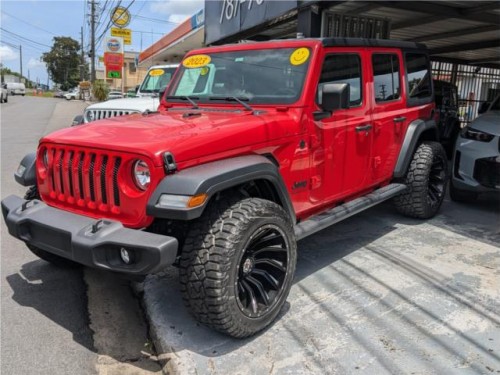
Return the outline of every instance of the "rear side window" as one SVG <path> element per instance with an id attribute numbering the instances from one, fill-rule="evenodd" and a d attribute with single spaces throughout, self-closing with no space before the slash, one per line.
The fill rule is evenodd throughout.
<path id="1" fill-rule="evenodd" d="M 408 92 L 408 100 L 410 104 L 418 104 L 427 102 L 432 99 L 432 94 L 431 77 L 429 69 L 430 65 L 429 64 L 428 56 L 420 53 L 406 53 L 405 55 Z"/>
<path id="2" fill-rule="evenodd" d="M 353 54 L 331 54 L 326 56 L 323 65 L 318 88 L 318 98 L 321 103 L 321 90 L 323 85 L 327 83 L 346 83 L 350 85 L 350 105 L 351 107 L 360 105 L 362 101 L 361 68 L 361 61 L 359 55 Z"/>
<path id="3" fill-rule="evenodd" d="M 375 99 L 377 103 L 382 102 L 395 100 L 400 98 L 400 86 L 399 63 L 398 56 L 394 54 L 376 54 L 372 56 L 372 60 L 374 79 Z"/>

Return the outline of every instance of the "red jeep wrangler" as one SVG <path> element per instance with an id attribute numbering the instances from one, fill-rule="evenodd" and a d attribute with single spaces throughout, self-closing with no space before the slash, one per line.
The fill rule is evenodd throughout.
<path id="1" fill-rule="evenodd" d="M 41 139 L 36 155 L 30 153 L 22 161 L 15 175 L 18 182 L 31 187 L 25 199 L 11 195 L 2 201 L 2 211 L 10 233 L 21 240 L 40 258 L 59 265 L 77 263 L 130 275 L 152 274 L 171 264 L 179 264 L 181 288 L 187 307 L 199 321 L 237 338 L 252 335 L 270 324 L 284 304 L 294 277 L 298 240 L 392 197 L 399 212 L 422 220 L 434 216 L 442 203 L 448 179 L 447 162 L 434 121 L 434 97 L 428 56 L 423 45 L 400 41 L 335 38 L 286 40 L 221 46 L 191 51 L 182 62 L 157 112 L 109 119 L 58 131 Z"/>

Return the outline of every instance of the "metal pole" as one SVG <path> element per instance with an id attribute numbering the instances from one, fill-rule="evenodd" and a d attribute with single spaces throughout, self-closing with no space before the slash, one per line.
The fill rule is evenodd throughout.
<path id="1" fill-rule="evenodd" d="M 96 77 L 95 74 L 95 21 L 95 1 L 91 1 L 91 54 L 91 80 L 92 84 L 94 82 Z"/>
<path id="2" fill-rule="evenodd" d="M 83 81 L 85 77 L 84 76 L 84 67 L 85 63 L 84 50 L 83 31 L 83 25 L 81 28 L 81 57 L 80 76 L 80 80 Z"/>
<path id="3" fill-rule="evenodd" d="M 21 80 L 23 76 L 22 60 L 22 45 L 19 46 L 20 56 L 20 70 Z"/>

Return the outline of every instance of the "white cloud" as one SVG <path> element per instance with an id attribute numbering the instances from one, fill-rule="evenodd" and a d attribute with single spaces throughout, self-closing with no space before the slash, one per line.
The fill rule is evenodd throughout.
<path id="1" fill-rule="evenodd" d="M 10 61 L 15 60 L 19 58 L 19 54 L 9 47 L 10 46 L 5 46 L 0 46 L 0 61 Z"/>
<path id="2" fill-rule="evenodd" d="M 168 21 L 177 23 L 181 23 L 187 18 L 191 16 L 204 7 L 204 0 L 161 0 L 152 3 L 150 7 L 151 11 L 155 13 L 159 13 L 168 16 Z"/>
<path id="3" fill-rule="evenodd" d="M 27 64 L 28 68 L 45 68 L 45 63 L 39 60 L 40 59 L 36 59 L 32 57 L 31 57 L 28 62 Z"/>

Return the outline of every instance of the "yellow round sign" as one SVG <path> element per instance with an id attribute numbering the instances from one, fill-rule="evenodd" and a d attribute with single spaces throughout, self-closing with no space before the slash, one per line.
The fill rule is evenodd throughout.
<path id="1" fill-rule="evenodd" d="M 308 48 L 299 48 L 293 51 L 291 55 L 290 56 L 290 63 L 295 66 L 303 64 L 307 61 L 310 55 L 310 52 Z"/>
<path id="2" fill-rule="evenodd" d="M 190 56 L 185 59 L 184 59 L 182 63 L 184 67 L 189 68 L 200 68 L 205 66 L 209 64 L 211 60 L 211 57 L 207 55 L 199 54 L 200 55 L 196 55 Z"/>
<path id="3" fill-rule="evenodd" d="M 154 69 L 149 72 L 149 75 L 154 77 L 163 75 L 165 73 L 163 69 Z"/>
<path id="4" fill-rule="evenodd" d="M 111 20 L 113 24 L 121 28 L 125 27 L 130 23 L 131 17 L 130 13 L 127 8 L 121 7 L 120 6 L 115 8 L 111 14 Z"/>

